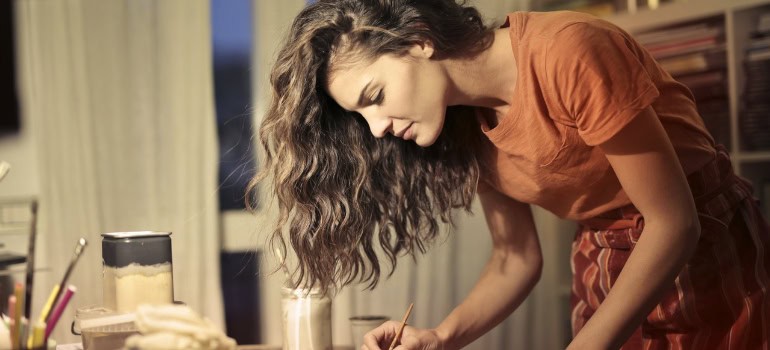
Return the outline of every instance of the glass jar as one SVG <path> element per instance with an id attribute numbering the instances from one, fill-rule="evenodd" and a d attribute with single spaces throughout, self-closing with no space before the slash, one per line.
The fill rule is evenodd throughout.
<path id="1" fill-rule="evenodd" d="M 316 289 L 294 289 L 285 287 L 282 291 L 282 308 L 283 350 L 332 350 L 331 315 L 332 302 L 330 297 L 321 293 Z"/>
<path id="2" fill-rule="evenodd" d="M 172 252 L 171 245 L 170 232 L 162 232 L 142 231 L 140 232 L 118 232 L 102 234 L 103 282 L 103 307 L 119 312 L 134 312 L 139 304 L 173 304 Z"/>

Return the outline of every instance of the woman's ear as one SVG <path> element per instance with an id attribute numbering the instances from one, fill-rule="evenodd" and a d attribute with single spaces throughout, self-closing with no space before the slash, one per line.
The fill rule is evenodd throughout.
<path id="1" fill-rule="evenodd" d="M 434 52 L 434 47 L 432 41 L 428 40 L 426 40 L 422 42 L 420 46 L 424 57 L 429 59 L 433 56 Z"/>
<path id="2" fill-rule="evenodd" d="M 425 40 L 414 45 L 409 51 L 411 55 L 418 58 L 422 58 L 429 59 L 433 56 L 434 52 L 434 47 L 431 41 Z"/>

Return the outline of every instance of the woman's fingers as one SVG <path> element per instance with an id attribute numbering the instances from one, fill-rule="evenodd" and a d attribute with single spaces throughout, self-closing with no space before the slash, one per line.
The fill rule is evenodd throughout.
<path id="1" fill-rule="evenodd" d="M 392 340 L 396 335 L 400 326 L 400 323 L 395 321 L 388 321 L 364 335 L 364 345 L 367 350 L 387 350 Z"/>

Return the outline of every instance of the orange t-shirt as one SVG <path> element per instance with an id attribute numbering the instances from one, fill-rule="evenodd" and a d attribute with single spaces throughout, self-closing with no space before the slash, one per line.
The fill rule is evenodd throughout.
<path id="1" fill-rule="evenodd" d="M 617 133 L 645 108 L 652 105 L 671 141 L 686 175 L 696 171 L 715 156 L 714 142 L 697 112 L 692 93 L 662 69 L 646 51 L 627 33 L 611 23 L 583 13 L 559 11 L 555 12 L 517 12 L 509 15 L 503 27 L 508 26 L 518 73 L 512 106 L 493 129 L 485 122 L 487 110 L 478 109 L 482 130 L 494 146 L 488 155 L 489 171 L 483 172 L 478 191 L 483 192 L 489 186 L 519 201 L 540 206 L 562 218 L 581 220 L 631 203 L 601 149 L 597 146 Z"/>

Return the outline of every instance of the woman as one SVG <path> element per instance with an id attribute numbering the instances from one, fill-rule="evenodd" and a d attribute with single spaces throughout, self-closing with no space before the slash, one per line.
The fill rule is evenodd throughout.
<path id="1" fill-rule="evenodd" d="M 259 133 L 267 153 L 265 169 L 253 184 L 270 175 L 281 212 L 273 237 L 279 245 L 287 244 L 280 230 L 288 225 L 288 241 L 299 257 L 295 282 L 327 289 L 361 281 L 373 288 L 381 275 L 381 255 L 394 269 L 397 255 L 421 253 L 437 234 L 438 220 L 450 222 L 453 208 L 469 208 L 474 195 L 479 196 L 494 244 L 490 259 L 472 292 L 434 330 L 406 327 L 397 349 L 459 349 L 491 329 L 517 308 L 538 281 L 543 261 L 529 205 L 536 205 L 581 224 L 573 244 L 573 349 L 667 347 L 737 349 L 767 347 L 770 311 L 767 295 L 770 230 L 752 197 L 750 184 L 732 174 L 729 158 L 706 131 L 688 89 L 671 78 L 626 32 L 604 21 L 586 15 L 568 12 L 510 14 L 501 28 L 486 28 L 474 8 L 448 0 L 325 0 L 310 5 L 296 17 L 272 72 L 273 99 Z M 398 323 L 390 321 L 365 337 L 366 349 L 385 349 L 395 335 Z"/>

